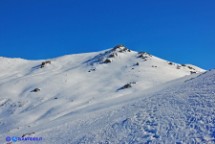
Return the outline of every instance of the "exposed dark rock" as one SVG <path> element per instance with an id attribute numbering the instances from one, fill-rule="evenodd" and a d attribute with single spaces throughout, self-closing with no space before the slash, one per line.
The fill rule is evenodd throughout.
<path id="1" fill-rule="evenodd" d="M 106 63 L 111 63 L 111 60 L 109 59 L 105 59 L 103 63 L 108 64 Z"/>
<path id="2" fill-rule="evenodd" d="M 152 55 L 146 52 L 139 52 L 137 56 L 137 58 L 141 58 L 146 61 L 151 57 L 152 57 Z"/>
<path id="3" fill-rule="evenodd" d="M 119 53 L 130 52 L 130 50 L 123 45 L 119 45 L 115 46 L 113 49 L 103 52 L 105 53 L 99 53 L 101 54 L 97 55 L 94 57 L 84 62 L 85 63 L 86 63 L 92 66 L 95 64 L 99 64 L 110 63 L 114 60 L 113 59 L 119 55 Z"/>
<path id="4" fill-rule="evenodd" d="M 117 53 L 112 53 L 107 57 L 112 58 L 113 58 L 117 56 Z"/>
<path id="5" fill-rule="evenodd" d="M 132 86 L 132 84 L 136 84 L 136 82 L 132 82 L 125 84 L 125 85 L 118 89 L 119 90 L 128 89 L 126 88 L 131 88 Z"/>
<path id="6" fill-rule="evenodd" d="M 132 88 L 131 87 L 133 86 L 129 83 L 125 85 L 120 89 Z"/>
<path id="7" fill-rule="evenodd" d="M 89 70 L 89 71 L 87 72 L 96 71 L 96 68 L 93 68 Z"/>
<path id="8" fill-rule="evenodd" d="M 45 61 L 41 63 L 41 68 L 45 67 L 45 65 L 50 64 L 51 64 L 51 61 Z"/>
<path id="9" fill-rule="evenodd" d="M 193 67 L 189 66 L 186 67 L 190 68 L 188 69 L 195 70 Z"/>
<path id="10" fill-rule="evenodd" d="M 35 88 L 35 89 L 30 92 L 39 92 L 41 90 L 39 88 Z"/>
<path id="11" fill-rule="evenodd" d="M 33 134 L 35 134 L 35 132 L 30 132 L 32 133 L 27 133 L 22 135 L 22 138 L 26 137 L 24 136 L 29 136 Z"/>
<path id="12" fill-rule="evenodd" d="M 128 48 L 121 44 L 117 45 L 111 50 L 113 51 L 117 51 L 121 53 L 126 52 L 130 52 L 132 51 L 128 49 Z"/>
<path id="13" fill-rule="evenodd" d="M 190 74 L 196 74 L 198 72 L 192 71 L 190 71 Z"/>
<path id="14" fill-rule="evenodd" d="M 152 56 L 152 55 L 146 52 L 138 52 L 138 55 L 145 55 Z"/>
<path id="15" fill-rule="evenodd" d="M 126 48 L 124 48 L 118 51 L 118 52 L 122 53 L 127 51 L 129 49 Z"/>
<path id="16" fill-rule="evenodd" d="M 134 63 L 134 66 L 139 66 L 140 65 L 138 61 L 135 65 Z"/>

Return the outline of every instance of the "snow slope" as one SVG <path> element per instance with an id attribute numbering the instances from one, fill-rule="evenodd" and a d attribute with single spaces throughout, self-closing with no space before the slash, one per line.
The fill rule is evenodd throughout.
<path id="1" fill-rule="evenodd" d="M 120 46 L 100 52 L 65 56 L 50 60 L 51 64 L 46 64 L 41 69 L 41 64 L 45 60 L 35 61 L 30 61 L 19 59 L 0 58 L 0 142 L 5 142 L 5 136 L 43 136 L 43 143 L 51 144 L 68 143 L 156 143 L 186 143 L 197 142 L 214 143 L 214 137 L 214 71 L 208 72 L 199 76 L 204 70 L 192 65 L 182 65 L 164 60 L 144 52 L 138 52 L 132 51 L 122 46 Z M 40 91 L 36 92 L 32 92 L 37 87 Z"/>
<path id="2" fill-rule="evenodd" d="M 76 132 L 78 128 L 65 136 L 70 138 L 65 141 L 65 143 L 117 143 L 121 144 L 126 143 L 133 143 L 137 144 L 148 143 L 189 143 L 200 144 L 204 143 L 209 144 L 215 143 L 215 70 L 204 74 L 196 78 L 186 79 L 182 79 L 166 85 L 165 88 L 160 91 L 149 94 L 137 93 L 133 95 L 138 96 L 142 96 L 131 102 L 131 101 L 126 104 L 122 103 L 120 108 L 111 111 L 100 113 L 99 118 L 95 115 L 94 120 L 90 119 L 85 121 L 85 127 L 86 131 L 82 129 L 80 133 Z M 93 123 L 88 123 L 88 121 L 93 121 Z"/>

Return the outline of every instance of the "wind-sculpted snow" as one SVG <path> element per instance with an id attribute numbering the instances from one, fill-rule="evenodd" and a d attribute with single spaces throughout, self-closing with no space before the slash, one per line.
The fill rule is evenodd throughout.
<path id="1" fill-rule="evenodd" d="M 215 70 L 204 74 L 199 77 L 188 82 L 181 83 L 172 88 L 171 87 L 163 90 L 148 97 L 143 98 L 137 102 L 132 103 L 122 107 L 115 115 L 118 115 L 117 119 L 112 118 L 109 123 L 104 126 L 104 128 L 100 127 L 96 130 L 82 137 L 73 143 L 111 143 L 117 143 L 121 144 L 128 143 L 136 144 L 149 143 L 178 143 L 176 144 L 185 143 L 204 143 L 209 144 L 215 143 Z M 119 117 L 125 114 L 125 118 L 121 118 Z"/>

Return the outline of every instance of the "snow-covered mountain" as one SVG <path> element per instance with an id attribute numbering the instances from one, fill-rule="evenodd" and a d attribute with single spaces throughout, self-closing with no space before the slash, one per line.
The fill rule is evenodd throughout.
<path id="1" fill-rule="evenodd" d="M 201 68 L 188 64 L 179 64 L 161 59 L 145 52 L 135 52 L 121 45 L 119 45 L 113 48 L 99 52 L 64 56 L 48 60 L 31 61 L 20 59 L 0 58 L 0 143 L 7 143 L 5 139 L 7 136 L 28 137 L 43 137 L 42 143 L 48 144 L 105 143 L 115 144 L 122 143 L 211 143 L 215 143 L 215 118 L 214 114 L 215 108 L 215 72 L 211 71 L 207 72 Z"/>

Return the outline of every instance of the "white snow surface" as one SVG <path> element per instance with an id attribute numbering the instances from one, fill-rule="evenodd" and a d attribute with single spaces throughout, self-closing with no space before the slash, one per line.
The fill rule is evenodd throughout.
<path id="1" fill-rule="evenodd" d="M 82 143 L 97 144 L 133 144 L 156 143 L 175 143 L 179 144 L 188 143 L 215 143 L 215 70 L 207 71 L 192 65 L 182 65 L 164 60 L 147 53 L 140 53 L 120 47 L 116 49 L 110 49 L 99 52 L 64 56 L 50 60 L 51 64 L 48 63 L 41 69 L 41 63 L 47 60 L 31 61 L 20 59 L 12 59 L 0 57 L 0 143 L 7 143 L 5 139 L 7 136 L 28 137 L 43 137 L 42 141 L 33 143 L 56 144 L 78 144 Z M 38 87 L 39 91 L 31 92 Z M 30 143 L 28 142 L 15 142 L 18 143 Z"/>

